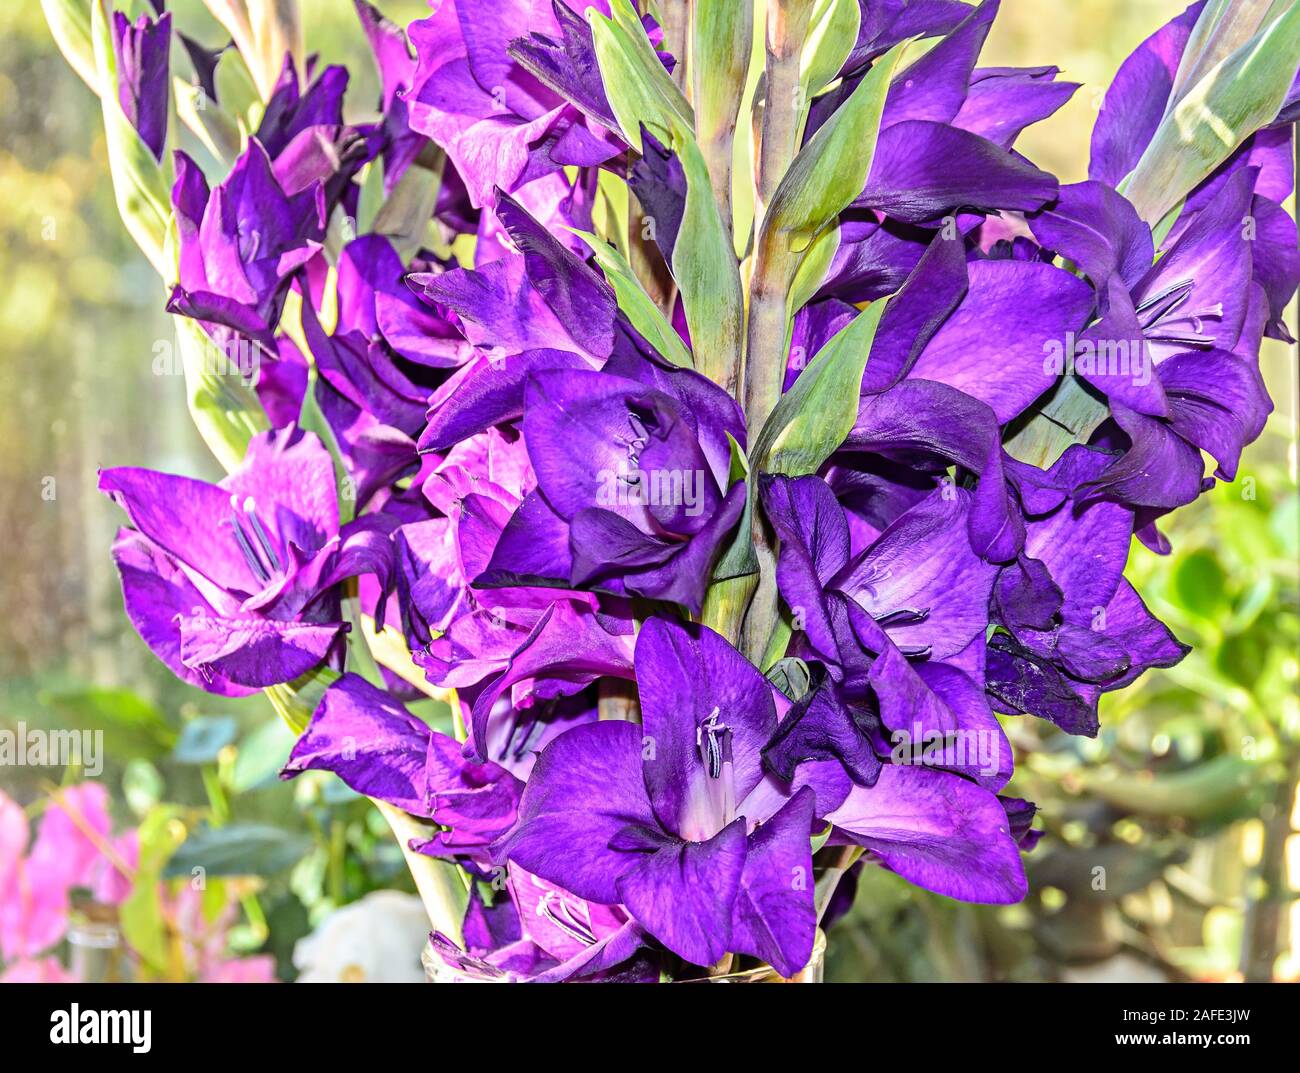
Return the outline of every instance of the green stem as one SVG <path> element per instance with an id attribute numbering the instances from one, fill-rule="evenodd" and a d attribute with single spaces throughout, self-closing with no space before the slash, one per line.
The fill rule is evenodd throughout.
<path id="1" fill-rule="evenodd" d="M 344 859 L 346 851 L 346 826 L 339 819 L 332 819 L 330 829 L 328 879 L 330 898 L 335 906 L 343 905 L 344 897 Z"/>
<path id="2" fill-rule="evenodd" d="M 797 153 L 802 112 L 799 53 L 807 31 L 813 5 L 805 0 L 768 0 L 766 38 L 766 89 L 756 183 L 756 250 L 750 286 L 745 355 L 743 405 L 751 442 L 755 441 L 780 396 L 786 361 L 789 290 L 798 261 L 781 242 L 775 241 L 764 225 L 767 206 Z M 761 661 L 777 619 L 778 603 L 775 575 L 775 537 L 756 505 L 751 511 L 751 535 L 759 568 L 759 579 L 742 631 L 742 650 L 754 663 Z M 751 465 L 760 465 L 762 460 L 751 459 Z"/>
<path id="3" fill-rule="evenodd" d="M 227 797 L 221 785 L 217 770 L 209 765 L 204 765 L 201 769 L 201 776 L 212 815 L 213 826 L 221 826 L 230 819 L 230 809 Z"/>
<path id="4" fill-rule="evenodd" d="M 772 254 L 765 243 L 759 249 L 751 291 L 746 348 L 744 409 L 751 442 L 756 439 L 780 396 L 785 367 L 786 334 L 788 311 L 788 257 Z M 775 576 L 776 556 L 776 538 L 756 503 L 751 511 L 751 535 L 759 570 L 759 580 L 744 623 L 742 648 L 748 658 L 757 663 L 764 653 L 778 614 L 778 596 Z M 762 459 L 750 459 L 753 466 L 761 465 Z M 750 496 L 756 493 L 755 483 L 751 480 Z"/>
<path id="5" fill-rule="evenodd" d="M 429 825 L 381 801 L 373 801 L 388 823 L 399 844 L 433 929 L 462 947 L 464 942 L 462 923 L 468 902 L 466 881 L 455 864 L 418 853 L 410 848 L 410 842 L 427 840 L 433 832 Z"/>

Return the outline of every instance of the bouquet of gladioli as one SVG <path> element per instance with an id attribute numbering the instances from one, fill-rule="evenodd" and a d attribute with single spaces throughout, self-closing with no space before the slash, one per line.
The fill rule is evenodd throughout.
<path id="1" fill-rule="evenodd" d="M 1288 338 L 1281 314 L 1300 280 L 1295 225 L 1280 204 L 1292 190 L 1292 124 L 1300 109 L 1300 1 L 1202 0 L 1144 41 L 1118 71 L 1094 125 L 1088 181 L 1065 186 L 1014 149 L 1017 136 L 1076 92 L 1053 68 L 978 67 L 998 0 L 440 0 L 405 30 L 355 0 L 383 85 L 377 114 L 345 118 L 347 71 L 303 54 L 301 18 L 291 0 L 206 0 L 234 44 L 213 52 L 177 28 L 159 0 L 132 19 L 103 0 L 43 0 L 54 35 L 102 103 L 114 186 L 125 223 L 164 280 L 197 427 L 229 474 L 216 485 L 144 469 L 106 469 L 99 482 L 128 518 L 113 547 L 130 622 L 161 661 L 192 686 L 227 697 L 263 690 L 299 736 L 283 775 L 324 768 L 377 803 L 400 841 L 431 922 L 426 962 L 435 978 L 506 980 L 817 979 L 825 927 L 849 904 L 860 868 L 884 867 L 921 888 L 964 901 L 1008 904 L 1024 898 L 1035 805 L 1005 794 L 1014 758 L 998 717 L 1038 716 L 1070 734 L 1096 735 L 1098 697 L 1187 652 L 1122 575 L 1133 536 L 1156 555 L 1169 548 L 1159 520 L 1233 472 L 1272 408 L 1257 366 L 1261 337 Z"/>

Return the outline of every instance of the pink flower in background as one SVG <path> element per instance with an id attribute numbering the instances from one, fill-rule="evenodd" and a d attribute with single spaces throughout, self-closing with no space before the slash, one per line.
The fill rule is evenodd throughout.
<path id="1" fill-rule="evenodd" d="M 69 932 L 71 890 L 85 887 L 99 906 L 120 905 L 132 891 L 139 858 L 139 834 L 134 828 L 113 837 L 106 790 L 100 784 L 84 783 L 54 791 L 41 817 L 35 839 L 31 842 L 31 825 L 23 808 L 0 790 L 0 967 L 0 982 L 75 982 L 77 978 L 50 954 Z M 273 982 L 275 960 L 270 955 L 239 959 L 226 957 L 228 931 L 235 918 L 234 905 L 228 905 L 211 921 L 204 915 L 203 894 L 186 884 L 173 897 L 164 893 L 164 916 L 186 950 L 185 976 L 203 982 Z"/>

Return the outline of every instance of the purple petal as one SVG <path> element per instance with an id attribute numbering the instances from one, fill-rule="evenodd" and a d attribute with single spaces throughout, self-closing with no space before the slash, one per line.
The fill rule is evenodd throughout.
<path id="1" fill-rule="evenodd" d="M 1007 817 L 996 796 L 950 773 L 918 767 L 886 766 L 874 787 L 854 787 L 846 801 L 826 818 L 876 855 L 885 866 L 924 889 L 965 901 L 1005 904 L 1022 900 L 1027 888 L 1017 845 L 1011 837 Z"/>
<path id="2" fill-rule="evenodd" d="M 946 383 L 990 405 L 1001 423 L 1013 419 L 1056 379 L 1044 360 L 1051 342 L 1063 343 L 1067 332 L 1082 330 L 1093 305 L 1092 291 L 1085 282 L 1052 265 L 1015 261 L 980 261 L 969 264 L 969 290 L 959 306 L 931 339 L 911 370 L 911 376 Z"/>
<path id="3" fill-rule="evenodd" d="M 622 902 L 616 880 L 639 860 L 636 856 L 609 847 L 615 835 L 630 825 L 656 826 L 641 772 L 642 746 L 640 728 L 624 722 L 597 722 L 576 727 L 553 740 L 542 753 L 527 783 L 519 809 L 520 825 L 503 843 L 501 856 L 587 900 L 607 905 Z"/>
<path id="4" fill-rule="evenodd" d="M 1031 211 L 1056 198 L 1058 182 L 1049 174 L 976 134 L 940 123 L 910 119 L 888 127 L 880 133 L 864 193 L 853 203 L 857 206 L 877 209 L 896 219 L 913 223 L 931 221 L 960 209 L 983 211 L 1010 210 Z"/>
<path id="5" fill-rule="evenodd" d="M 182 662 L 202 672 L 218 675 L 240 685 L 260 688 L 294 680 L 319 665 L 347 627 L 344 623 L 286 622 L 257 617 L 236 618 L 188 614 L 179 619 Z"/>
<path id="6" fill-rule="evenodd" d="M 811 957 L 817 926 L 810 840 L 816 795 L 805 786 L 778 812 L 751 833 L 732 920 L 730 948 L 736 953 L 750 954 L 773 966 L 782 976 L 789 977 L 799 972 Z"/>
<path id="7" fill-rule="evenodd" d="M 618 879 L 619 898 L 641 925 L 671 951 L 695 965 L 712 965 L 728 952 L 731 944 L 731 921 L 746 858 L 746 840 L 743 819 L 738 819 L 705 842 L 674 842 L 647 855 Z"/>
<path id="8" fill-rule="evenodd" d="M 326 690 L 307 727 L 294 746 L 280 777 L 288 779 L 306 770 L 330 770 L 357 792 L 386 802 L 414 815 L 427 816 L 426 789 L 426 757 L 429 751 L 431 730 L 390 697 L 355 674 L 347 674 Z"/>
<path id="9" fill-rule="evenodd" d="M 732 819 L 718 808 L 725 791 L 733 802 L 742 800 L 762 777 L 761 752 L 777 727 L 771 687 L 763 675 L 721 636 L 704 626 L 685 626 L 660 618 L 651 618 L 642 626 L 636 643 L 635 666 L 647 749 L 644 764 L 646 787 L 661 825 L 689 840 L 701 841 L 714 835 Z M 710 771 L 709 760 L 717 761 Z"/>
<path id="10" fill-rule="evenodd" d="M 1204 4 L 1202 0 L 1191 6 L 1144 41 L 1121 65 L 1106 94 L 1092 133 L 1089 177 L 1116 186 L 1133 170 L 1162 118 L 1187 41 Z"/>

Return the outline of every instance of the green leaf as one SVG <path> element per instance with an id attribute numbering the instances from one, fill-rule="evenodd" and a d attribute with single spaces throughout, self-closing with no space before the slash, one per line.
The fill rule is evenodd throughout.
<path id="1" fill-rule="evenodd" d="M 97 92 L 98 76 L 91 33 L 90 12 L 86 0 L 41 0 L 42 10 L 55 42 L 69 64 L 91 89 Z"/>
<path id="2" fill-rule="evenodd" d="M 1050 467 L 1071 444 L 1087 441 L 1093 430 L 1110 414 L 1106 404 L 1085 387 L 1076 375 L 1061 378 L 1047 399 L 1018 418 L 1008 429 L 1004 445 L 1008 453 L 1018 460 L 1043 468 Z"/>
<path id="3" fill-rule="evenodd" d="M 208 876 L 267 876 L 280 872 L 296 863 L 311 847 L 311 841 L 306 837 L 268 824 L 232 823 L 218 828 L 203 826 L 194 830 L 170 857 L 163 872 L 165 878 L 189 876 L 194 868 L 201 868 Z"/>
<path id="4" fill-rule="evenodd" d="M 1173 589 L 1182 607 L 1202 618 L 1215 622 L 1226 609 L 1226 588 L 1227 577 L 1214 552 L 1208 549 L 1200 549 L 1183 557 L 1177 564 L 1173 573 Z"/>
<path id="5" fill-rule="evenodd" d="M 1210 0 L 1202 8 L 1182 53 L 1166 111 L 1175 104 L 1218 63 L 1229 56 L 1258 32 L 1262 25 L 1271 19 L 1286 0 L 1214 0 Z"/>
<path id="6" fill-rule="evenodd" d="M 150 972 L 156 975 L 166 974 L 168 961 L 168 944 L 159 883 L 163 866 L 183 836 L 183 827 L 175 822 L 179 810 L 174 805 L 158 805 L 148 812 L 137 831 L 139 848 L 138 861 L 131 891 L 119 910 L 119 919 L 125 942 L 140 958 Z"/>
<path id="7" fill-rule="evenodd" d="M 735 0 L 695 0 L 694 9 L 692 72 L 697 136 L 701 142 L 724 141 L 728 144 L 736 123 L 740 102 L 743 96 L 752 54 L 753 20 L 753 5 Z"/>
<path id="8" fill-rule="evenodd" d="M 802 258 L 791 285 L 787 307 L 792 317 L 810 301 L 825 280 L 832 261 L 840 245 L 840 228 L 837 223 L 820 232 Z"/>
<path id="9" fill-rule="evenodd" d="M 219 58 L 214 77 L 214 83 L 217 97 L 223 108 L 248 130 L 256 129 L 262 117 L 264 105 L 251 73 L 239 48 L 225 50 Z"/>
<path id="10" fill-rule="evenodd" d="M 309 672 L 293 682 L 264 688 L 263 692 L 289 729 L 296 735 L 301 734 L 306 728 L 326 689 L 342 677 L 339 673 L 331 669 L 322 667 Z"/>
<path id="11" fill-rule="evenodd" d="M 776 405 L 760 433 L 750 456 L 753 471 L 795 476 L 812 473 L 843 443 L 856 422 L 862 379 L 874 336 L 888 300 L 874 302 L 829 340 Z"/>
<path id="12" fill-rule="evenodd" d="M 1136 166 L 1119 188 L 1149 224 L 1157 224 L 1188 192 L 1218 167 L 1246 138 L 1276 117 L 1300 65 L 1300 0 L 1295 0 L 1236 50 L 1218 62 L 1184 93 L 1160 124 Z"/>
<path id="13" fill-rule="evenodd" d="M 368 229 L 388 237 L 404 264 L 408 264 L 426 241 L 426 237 L 442 183 L 445 156 L 437 150 L 433 166 L 427 167 L 421 162 L 412 163 L 403 173 L 387 198 L 377 211 Z"/>
<path id="14" fill-rule="evenodd" d="M 258 433 L 269 429 L 269 421 L 254 392 L 235 363 L 211 340 L 198 322 L 182 316 L 173 317 L 186 382 L 188 407 L 193 421 L 205 443 L 228 473 L 235 470 L 243 461 L 249 441 Z"/>
<path id="15" fill-rule="evenodd" d="M 164 758 L 174 746 L 177 734 L 160 709 L 148 700 L 128 690 L 103 687 L 90 687 L 84 689 L 40 694 L 40 720 L 58 728 L 103 732 L 103 752 L 114 757 L 141 757 L 155 760 Z"/>
<path id="16" fill-rule="evenodd" d="M 221 750 L 235 739 L 237 728 L 236 720 L 229 716 L 200 716 L 186 722 L 183 727 L 171 757 L 178 763 L 193 765 L 215 763 Z"/>
<path id="17" fill-rule="evenodd" d="M 762 228 L 771 241 L 777 234 L 785 236 L 792 251 L 803 250 L 863 191 L 873 158 L 882 113 L 891 78 L 906 43 L 902 43 L 877 60 L 847 100 L 797 154 L 774 194 Z"/>
<path id="18" fill-rule="evenodd" d="M 689 368 L 693 366 L 692 355 L 660 309 L 646 292 L 627 261 L 619 251 L 596 235 L 574 228 L 569 228 L 590 247 L 597 263 L 615 292 L 617 303 L 632 324 L 659 354 L 675 364 Z"/>
<path id="19" fill-rule="evenodd" d="M 635 11 L 626 0 L 611 0 L 612 20 L 596 13 L 590 19 L 598 65 L 609 102 L 626 141 L 638 152 L 642 151 L 640 125 L 646 125 L 664 144 L 670 139 L 674 118 L 694 130 L 694 116 L 690 105 L 664 68 L 648 38 Z"/>
<path id="20" fill-rule="evenodd" d="M 765 659 L 764 675 L 779 691 L 791 700 L 797 702 L 807 695 L 811 685 L 811 675 L 807 664 L 799 657 L 784 657 L 778 656 L 769 662 Z M 787 643 L 791 635 L 788 628 L 784 632 L 784 638 Z"/>
<path id="21" fill-rule="evenodd" d="M 730 432 L 726 433 L 730 451 L 729 474 L 728 486 L 739 480 L 747 479 L 749 472 L 748 459 L 745 454 L 744 450 Z"/>
<path id="22" fill-rule="evenodd" d="M 219 163 L 229 168 L 239 154 L 242 140 L 238 124 L 214 101 L 207 97 L 202 87 L 175 76 L 173 80 L 173 90 L 178 116 L 185 125 L 203 144 Z"/>
<path id="23" fill-rule="evenodd" d="M 689 329 L 696 368 L 716 383 L 727 384 L 738 378 L 744 326 L 744 302 L 739 271 L 729 235 L 713 195 L 706 163 L 688 129 L 677 123 L 673 127 L 672 145 L 687 179 L 686 202 L 670 268 L 680 291 Z"/>
<path id="24" fill-rule="evenodd" d="M 296 738 L 281 720 L 269 719 L 245 737 L 239 746 L 231 778 L 231 790 L 237 794 L 247 792 L 272 782 L 286 761 Z"/>
<path id="25" fill-rule="evenodd" d="M 812 14 L 808 33 L 800 58 L 800 79 L 805 101 L 809 101 L 837 76 L 855 43 L 859 32 L 861 12 L 858 0 L 818 0 Z"/>
<path id="26" fill-rule="evenodd" d="M 159 803 L 165 790 L 165 783 L 157 768 L 149 761 L 139 757 L 133 757 L 127 764 L 123 774 L 122 785 L 123 795 L 131 811 L 138 816 L 144 816 Z"/>

